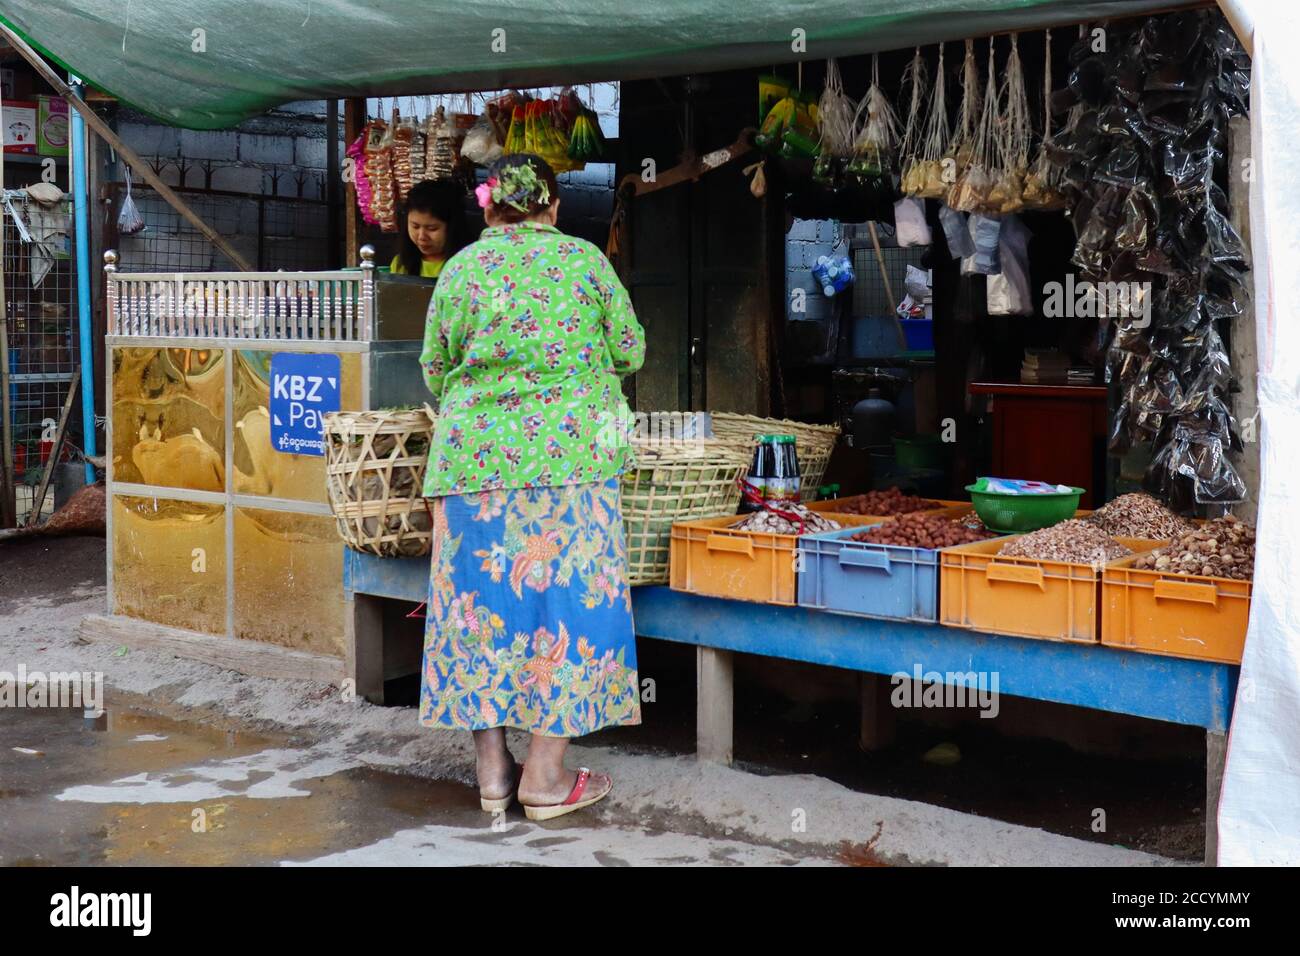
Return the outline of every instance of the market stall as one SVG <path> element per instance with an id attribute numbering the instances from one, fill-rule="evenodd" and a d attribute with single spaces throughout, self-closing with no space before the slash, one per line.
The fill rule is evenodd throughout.
<path id="1" fill-rule="evenodd" d="M 1234 464 L 1247 420 L 1233 398 L 1235 348 L 1223 330 L 1251 321 L 1238 155 L 1228 153 L 1233 118 L 1244 119 L 1250 62 L 1224 25 L 1203 15 L 1105 27 L 1099 39 L 1079 22 L 1165 4 L 990 4 L 976 25 L 934 9 L 860 42 L 898 11 L 878 9 L 820 49 L 817 71 L 761 84 L 748 193 L 800 216 L 872 223 L 862 260 L 817 259 L 812 275 L 832 303 L 846 291 L 845 276 L 879 273 L 899 339 L 932 321 L 936 418 L 984 393 L 996 401 L 967 414 L 1003 430 L 1003 466 L 1042 486 L 973 482 L 1000 473 L 972 459 L 941 464 L 942 488 L 892 487 L 884 463 L 924 444 L 919 390 L 910 427 L 900 428 L 903 390 L 868 344 L 857 357 L 866 377 L 841 414 L 830 411 L 832 388 L 808 372 L 783 405 L 763 403 L 738 435 L 702 427 L 689 438 L 700 460 L 663 462 L 644 444 L 625 483 L 639 584 L 634 599 L 642 634 L 699 646 L 701 755 L 729 759 L 731 654 L 740 651 L 893 675 L 921 659 L 949 687 L 983 671 L 1003 674 L 1002 692 L 1206 728 L 1208 801 L 1213 817 L 1242 650 L 1263 639 L 1276 665 L 1286 633 L 1280 592 L 1250 636 L 1254 530 L 1220 516 L 1251 496 L 1253 478 Z M 154 621 L 174 590 L 151 586 L 158 565 L 219 568 L 213 579 L 178 575 L 188 590 L 162 624 L 315 651 L 371 698 L 382 698 L 391 646 L 379 598 L 423 601 L 426 561 L 344 549 L 333 535 L 322 464 L 273 448 L 272 461 L 292 472 L 280 483 L 253 462 L 268 440 L 249 436 L 274 406 L 276 355 L 335 356 L 346 410 L 378 408 L 368 372 L 380 335 L 369 272 L 291 276 L 139 277 L 134 295 L 113 276 L 114 432 L 112 598 L 125 616 Z M 1090 343 L 1042 329 L 978 341 L 983 319 L 1048 316 L 1046 286 L 1069 275 L 1115 292 L 1106 314 L 1086 295 L 1075 327 L 1106 331 Z M 1063 428 L 1050 411 L 1010 432 L 1002 400 L 1019 384 L 1059 398 L 1087 396 L 1086 428 Z M 648 242 L 633 198 L 614 229 L 631 274 L 644 276 L 635 255 L 672 246 Z M 198 123 L 223 123 L 258 101 L 217 96 L 165 109 Z M 852 437 L 825 456 L 775 413 L 818 420 Z M 910 246 L 930 248 L 929 280 L 894 284 L 889 259 Z M 1015 459 L 1010 444 L 1036 441 L 1031 429 L 1058 433 L 1066 453 Z M 586 66 L 560 73 L 539 59 L 510 73 L 516 82 L 584 79 Z M 852 54 L 894 48 L 905 82 L 895 83 L 876 61 L 849 63 Z M 623 71 L 628 78 L 698 61 L 680 49 Z M 977 345 L 994 356 L 991 380 L 955 371 Z M 1089 510 L 1141 485 L 1153 494 L 1100 518 Z M 446 67 L 445 85 L 489 85 L 467 61 Z M 1033 237 L 1068 235 L 1068 249 L 1034 262 Z M 729 493 L 712 498 L 684 493 L 707 472 Z M 317 582 L 297 579 L 308 554 L 330 553 Z M 960 429 L 959 454 L 990 445 L 978 429 Z M 989 31 L 1064 26 L 1040 41 Z M 771 42 L 735 65 L 786 60 Z M 370 127 L 365 142 L 385 148 L 397 122 Z M 265 538 L 286 542 L 286 553 L 260 568 Z M 683 181 L 711 174 L 710 153 L 689 163 Z M 773 36 L 782 10 L 765 10 L 754 29 Z M 150 513 L 167 512 L 169 534 L 148 535 Z M 382 189 L 369 211 L 382 221 L 392 204 Z M 838 478 L 845 491 L 886 495 L 866 500 L 824 490 Z M 790 434 L 798 461 L 774 465 Z M 390 77 L 364 89 L 392 93 L 400 84 Z M 790 371 L 774 361 L 774 393 Z M 840 345 L 871 332 L 839 331 Z M 873 223 L 893 222 L 883 241 Z M 716 479 L 731 467 L 741 482 Z M 168 444 L 194 446 L 169 457 Z"/>

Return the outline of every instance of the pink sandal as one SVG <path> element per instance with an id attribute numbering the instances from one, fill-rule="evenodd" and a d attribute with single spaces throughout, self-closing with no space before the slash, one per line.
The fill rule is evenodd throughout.
<path id="1" fill-rule="evenodd" d="M 612 779 L 604 790 L 594 795 L 587 795 L 586 788 L 592 774 L 589 768 L 582 767 L 579 771 L 574 785 L 568 797 L 561 804 L 537 806 L 523 804 L 527 818 L 536 821 L 549 820 L 590 806 L 606 797 L 612 790 Z"/>

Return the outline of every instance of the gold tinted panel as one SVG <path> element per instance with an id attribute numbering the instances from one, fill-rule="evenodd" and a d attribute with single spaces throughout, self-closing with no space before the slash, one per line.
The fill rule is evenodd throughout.
<path id="1" fill-rule="evenodd" d="M 113 569 L 114 613 L 181 628 L 219 634 L 226 633 L 226 584 L 224 506 L 138 497 L 115 496 L 113 500 Z"/>
<path id="2" fill-rule="evenodd" d="M 333 517 L 308 515 L 237 507 L 234 520 L 235 591 L 234 636 L 322 654 L 343 657 L 343 601 L 342 578 L 343 549 Z"/>
<path id="3" fill-rule="evenodd" d="M 220 492 L 225 490 L 224 353 L 217 349 L 119 347 L 112 350 L 113 402 L 113 464 L 115 481 Z"/>
<path id="4" fill-rule="evenodd" d="M 233 353 L 235 357 L 233 414 L 234 424 L 232 490 L 236 493 L 317 502 L 327 501 L 324 457 L 286 453 L 275 450 L 271 444 L 269 407 L 271 350 L 240 350 Z M 364 356 L 359 353 L 342 353 L 341 358 L 341 409 L 358 410 L 362 408 L 361 365 Z"/>

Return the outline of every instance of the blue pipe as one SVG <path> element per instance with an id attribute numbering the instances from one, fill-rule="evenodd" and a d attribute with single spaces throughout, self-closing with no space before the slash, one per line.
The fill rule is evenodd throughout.
<path id="1" fill-rule="evenodd" d="M 91 272 L 88 182 L 88 157 L 84 121 L 76 108 L 71 108 L 71 160 L 74 202 L 80 365 L 84 452 L 88 457 L 96 454 L 94 383 L 94 353 L 92 337 Z M 95 481 L 95 467 L 87 460 L 85 464 L 87 485 Z M 81 82 L 70 74 L 69 79 L 75 95 L 82 97 Z"/>

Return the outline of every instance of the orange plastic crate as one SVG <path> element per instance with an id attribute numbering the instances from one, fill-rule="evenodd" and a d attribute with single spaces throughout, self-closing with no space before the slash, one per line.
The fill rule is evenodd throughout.
<path id="1" fill-rule="evenodd" d="M 1008 536 L 940 550 L 940 624 L 995 633 L 1081 643 L 1099 642 L 1099 571 L 1090 565 L 998 555 L 999 549 L 1018 536 Z M 1152 550 L 1165 542 L 1118 539 L 1135 552 Z"/>
<path id="2" fill-rule="evenodd" d="M 1249 618 L 1252 582 L 1201 575 L 1177 575 L 1133 568 L 1134 556 L 1109 564 L 1102 574 L 1102 644 L 1173 656 L 1237 664 L 1241 661 Z"/>
<path id="3" fill-rule="evenodd" d="M 736 530 L 730 527 L 745 518 L 742 514 L 675 523 L 671 529 L 670 552 L 670 585 L 672 589 L 721 598 L 791 606 L 796 604 L 796 551 L 800 536 Z M 879 521 L 863 516 L 829 515 L 844 527 L 869 525 Z"/>

